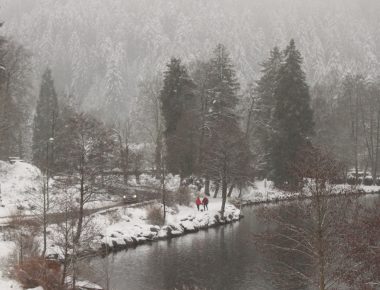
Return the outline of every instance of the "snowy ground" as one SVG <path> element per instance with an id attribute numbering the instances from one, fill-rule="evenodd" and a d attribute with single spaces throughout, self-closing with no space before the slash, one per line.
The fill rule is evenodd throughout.
<path id="1" fill-rule="evenodd" d="M 17 211 L 17 206 L 21 204 L 26 204 L 30 203 L 30 197 L 40 189 L 41 179 L 41 173 L 35 166 L 22 162 L 16 162 L 14 165 L 7 162 L 1 161 L 0 162 L 0 217 L 7 216 Z"/>
<path id="2" fill-rule="evenodd" d="M 97 250 L 106 244 L 112 248 L 135 246 L 141 243 L 178 236 L 216 225 L 239 220 L 241 211 L 231 204 L 227 202 L 225 216 L 227 220 L 221 220 L 219 211 L 221 204 L 221 198 L 210 198 L 209 211 L 198 211 L 193 203 L 191 206 L 177 206 L 169 209 L 165 225 L 154 225 L 148 220 L 147 213 L 148 206 L 126 207 L 122 206 L 98 212 L 92 215 L 93 221 L 100 234 L 99 238 L 95 239 L 92 245 L 92 250 Z M 20 206 L 24 207 L 23 214 L 32 214 L 31 208 L 33 198 L 41 192 L 42 180 L 41 172 L 35 166 L 22 162 L 11 164 L 0 161 L 0 182 L 1 190 L 0 213 L 0 225 L 5 221 L 7 216 L 15 213 Z M 242 190 L 241 198 L 244 203 L 253 203 L 282 200 L 295 196 L 295 193 L 281 191 L 273 187 L 272 182 L 258 181 Z M 17 290 L 22 289 L 17 283 L 6 278 L 7 269 L 0 267 L 0 290 L 13 289 Z M 380 186 L 358 186 L 340 185 L 335 188 L 338 193 L 350 190 L 369 192 L 380 191 Z M 14 250 L 14 243 L 10 241 L 4 241 L 0 233 L 0 260 L 5 261 L 7 256 Z M 88 206 L 92 208 L 100 208 L 107 205 L 114 205 L 118 202 L 107 197 L 93 202 Z M 159 186 L 159 181 L 148 175 L 141 175 L 139 185 L 152 186 Z M 168 175 L 166 187 L 174 191 L 179 185 L 179 177 Z M 50 239 L 48 245 L 50 254 L 60 254 L 59 249 L 54 245 L 54 241 Z M 234 188 L 231 201 L 238 199 L 239 191 Z M 195 199 L 196 189 L 192 187 L 193 199 Z M 53 224 L 49 229 L 53 234 L 55 229 Z M 135 181 L 131 180 L 130 185 L 134 185 Z M 157 202 L 154 206 L 160 206 Z"/>
<path id="3" fill-rule="evenodd" d="M 282 191 L 274 187 L 272 181 L 266 181 L 262 180 L 261 181 L 257 181 L 252 185 L 247 187 L 242 190 L 241 200 L 243 204 L 267 202 L 284 200 L 298 196 L 302 194 L 308 196 L 307 189 L 302 192 L 290 192 Z M 352 192 L 362 192 L 369 193 L 380 192 L 380 186 L 369 186 L 361 185 L 353 186 L 346 184 L 340 185 L 334 185 L 332 193 L 338 194 L 342 194 Z M 240 202 L 239 193 L 238 189 L 234 189 L 232 195 L 232 200 Z"/>
<path id="4" fill-rule="evenodd" d="M 18 283 L 14 281 L 7 278 L 7 274 L 8 270 L 6 267 L 7 267 L 7 261 L 10 255 L 13 251 L 15 246 L 14 242 L 8 241 L 4 241 L 2 236 L 0 233 L 0 262 L 1 260 L 0 267 L 0 289 L 3 290 L 19 290 L 23 289 Z"/>
<path id="5" fill-rule="evenodd" d="M 132 247 L 145 242 L 174 237 L 221 224 L 233 222 L 240 220 L 240 210 L 230 204 L 226 203 L 225 214 L 225 220 L 221 219 L 220 214 L 221 201 L 219 198 L 210 201 L 208 210 L 202 210 L 198 211 L 195 205 L 191 206 L 177 206 L 174 208 L 167 208 L 167 218 L 164 225 L 160 225 L 152 224 L 148 219 L 148 214 L 149 207 L 154 206 L 162 207 L 161 204 L 155 203 L 142 207 L 120 207 L 99 212 L 92 216 L 93 220 L 100 234 L 99 238 L 95 239 L 92 245 L 92 250 L 97 251 L 106 245 L 110 248 L 119 248 Z M 49 241 L 49 247 L 48 254 L 57 254 L 60 256 L 61 250 L 55 246 L 53 241 Z M 54 226 L 50 229 L 54 232 Z"/>
<path id="6" fill-rule="evenodd" d="M 42 204 L 42 189 L 44 180 L 40 170 L 36 167 L 25 162 L 18 162 L 11 164 L 0 160 L 0 225 L 7 224 L 9 221 L 8 217 L 15 214 L 32 215 L 35 213 L 33 208 L 41 208 Z M 111 206 L 121 202 L 121 198 L 110 196 L 107 194 L 99 194 L 94 196 L 93 200 L 86 204 L 86 208 L 91 209 L 103 208 L 107 206 Z M 61 193 L 54 189 L 54 179 L 51 178 L 49 182 L 50 194 L 50 198 L 52 206 L 48 212 L 53 214 L 56 210 L 53 204 L 59 204 L 59 196 Z M 75 191 L 78 196 L 79 194 L 78 189 L 74 186 L 71 190 Z"/>
<path id="7" fill-rule="evenodd" d="M 41 195 L 44 180 L 40 170 L 36 167 L 25 162 L 17 162 L 12 164 L 0 160 L 0 225 L 8 222 L 7 217 L 19 213 L 26 215 L 33 215 L 33 208 L 40 207 L 37 203 L 42 200 Z M 95 209 L 115 205 L 121 202 L 121 197 L 104 193 L 94 194 L 94 198 L 85 205 L 86 209 Z M 129 186 L 134 186 L 159 187 L 159 181 L 153 177 L 143 173 L 140 177 L 139 185 L 134 178 L 130 177 Z M 61 193 L 54 188 L 54 178 L 50 178 L 49 185 L 51 202 L 53 205 L 49 212 L 55 213 L 54 203 L 59 205 L 59 196 Z M 179 184 L 179 177 L 169 175 L 167 179 L 167 189 L 177 188 Z M 73 187 L 71 190 L 76 192 L 78 198 L 79 192 L 77 187 Z"/>

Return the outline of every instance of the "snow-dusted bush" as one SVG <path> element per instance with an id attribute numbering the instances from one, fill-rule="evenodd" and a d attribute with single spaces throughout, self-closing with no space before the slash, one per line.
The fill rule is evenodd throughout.
<path id="1" fill-rule="evenodd" d="M 147 208 L 147 218 L 150 223 L 154 225 L 163 225 L 164 223 L 163 209 L 162 209 L 161 205 L 153 205 Z"/>
<path id="2" fill-rule="evenodd" d="M 25 288 L 29 288 L 41 286 L 45 289 L 50 289 L 61 290 L 65 289 L 60 283 L 61 266 L 59 262 L 52 260 L 47 260 L 39 256 L 34 256 L 26 259 L 21 263 L 15 266 L 13 272 L 14 278 Z"/>

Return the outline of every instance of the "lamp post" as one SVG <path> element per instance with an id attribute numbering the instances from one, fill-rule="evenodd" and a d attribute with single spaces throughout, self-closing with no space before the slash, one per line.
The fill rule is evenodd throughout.
<path id="1" fill-rule="evenodd" d="M 52 137 L 48 139 L 46 146 L 46 196 L 47 202 L 46 207 L 47 205 L 47 210 L 49 210 L 49 204 L 50 206 L 49 197 L 49 181 L 50 175 L 49 152 L 49 144 L 52 145 L 53 145 L 54 141 L 54 138 Z M 53 153 L 53 150 L 52 151 Z"/>

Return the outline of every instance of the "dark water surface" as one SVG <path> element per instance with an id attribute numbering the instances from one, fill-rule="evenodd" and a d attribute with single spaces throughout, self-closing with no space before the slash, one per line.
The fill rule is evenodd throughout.
<path id="1" fill-rule="evenodd" d="M 114 254 L 104 258 L 93 258 L 88 262 L 94 271 L 85 275 L 86 279 L 105 286 L 106 277 L 110 276 L 110 290 L 153 290 L 182 289 L 182 285 L 196 285 L 201 289 L 233 290 L 260 289 L 273 290 L 254 269 L 264 262 L 254 248 L 252 235 L 267 227 L 258 223 L 255 216 L 255 207 L 248 207 L 243 209 L 244 217 L 240 222 L 207 230 L 166 241 L 157 242 Z M 365 203 L 371 204 L 379 196 L 369 196 L 364 198 Z"/>
<path id="2" fill-rule="evenodd" d="M 155 242 L 150 245 L 144 245 L 112 255 L 107 258 L 93 258 L 88 262 L 95 271 L 91 273 L 85 278 L 105 286 L 104 273 L 109 269 L 112 290 L 163 290 L 178 288 L 182 289 L 182 285 L 196 285 L 202 289 L 269 289 L 263 286 L 263 281 L 254 272 L 254 268 L 261 261 L 255 250 L 252 238 L 253 233 L 260 231 L 261 227 L 255 219 L 254 208 L 249 207 L 242 210 L 245 216 L 240 222 L 207 230 L 166 241 Z"/>

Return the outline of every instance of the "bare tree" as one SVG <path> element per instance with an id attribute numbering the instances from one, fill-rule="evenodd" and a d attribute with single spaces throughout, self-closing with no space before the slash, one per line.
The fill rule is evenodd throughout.
<path id="1" fill-rule="evenodd" d="M 154 168 L 156 172 L 156 176 L 159 177 L 160 175 L 159 171 L 161 167 L 161 152 L 163 144 L 162 135 L 163 137 L 163 122 L 161 113 L 160 92 L 162 85 L 161 75 L 157 75 L 140 83 L 139 88 L 139 98 L 135 100 L 138 113 L 135 119 L 137 130 L 144 132 L 147 137 L 148 142 L 154 145 L 154 155 L 153 159 L 154 163 Z"/>
<path id="2" fill-rule="evenodd" d="M 90 244 L 99 232 L 90 215 L 85 217 L 81 229 L 79 241 L 77 232 L 78 230 L 78 207 L 81 205 L 76 202 L 76 191 L 71 187 L 71 183 L 67 181 L 59 184 L 59 190 L 63 193 L 59 198 L 59 202 L 56 208 L 57 215 L 60 217 L 56 224 L 51 225 L 51 239 L 54 243 L 58 255 L 62 263 L 62 269 L 60 279 L 60 284 L 64 287 L 68 287 L 71 289 L 76 289 L 75 287 L 79 271 L 78 266 L 81 260 L 80 249 L 88 248 Z"/>
<path id="3" fill-rule="evenodd" d="M 161 191 L 162 200 L 163 208 L 163 223 L 165 223 L 166 219 L 166 214 L 167 198 L 166 179 L 167 175 L 166 164 L 165 159 L 166 161 L 166 153 L 165 146 L 162 146 L 161 157 L 160 179 Z"/>
<path id="4" fill-rule="evenodd" d="M 40 230 L 39 223 L 26 219 L 21 211 L 19 211 L 13 215 L 11 220 L 9 224 L 10 230 L 11 235 L 16 244 L 17 258 L 17 262 L 20 266 L 26 259 L 31 257 L 38 256 L 39 252 L 38 246 L 37 242 L 35 238 Z"/>
<path id="5" fill-rule="evenodd" d="M 364 141 L 367 152 L 367 162 L 371 169 L 372 181 L 375 185 L 376 181 L 378 168 L 379 157 L 380 137 L 380 90 L 376 84 L 371 84 L 366 84 L 363 94 L 359 95 L 359 104 L 361 129 L 363 133 Z"/>
<path id="6" fill-rule="evenodd" d="M 142 172 L 143 169 L 144 153 L 140 148 L 135 148 L 137 149 L 131 150 L 130 159 L 132 169 L 134 176 L 135 174 L 136 182 L 139 183 L 140 183 L 140 176 Z"/>
<path id="7" fill-rule="evenodd" d="M 336 189 L 332 183 L 339 170 L 335 162 L 332 158 L 316 149 L 309 149 L 302 153 L 298 163 L 295 167 L 295 171 L 304 181 L 303 195 L 309 199 L 280 204 L 275 207 L 266 207 L 261 210 L 257 217 L 268 222 L 270 229 L 255 236 L 255 241 L 258 248 L 262 250 L 266 257 L 271 259 L 269 269 L 260 269 L 268 274 L 273 284 L 277 287 L 286 289 L 311 286 L 321 290 L 334 289 L 342 283 L 344 274 L 350 272 L 350 265 L 346 264 L 347 258 L 343 250 L 343 242 L 347 236 L 346 227 L 351 218 L 353 202 L 347 198 L 331 198 Z"/>
<path id="8" fill-rule="evenodd" d="M 208 151 L 204 161 L 206 174 L 215 180 L 220 180 L 222 192 L 222 198 L 221 213 L 223 217 L 228 191 L 228 184 L 233 184 L 239 179 L 245 179 L 249 178 L 250 152 L 245 138 L 240 133 L 239 128 L 223 122 L 223 126 L 217 130 L 214 130 L 214 137 L 211 137 L 209 142 L 212 149 Z M 216 197 L 219 187 L 219 183 L 218 181 L 214 196 Z M 215 138 L 215 134 L 219 135 Z"/>
<path id="9" fill-rule="evenodd" d="M 379 242 L 380 230 L 379 226 L 380 222 L 380 215 L 378 211 L 380 204 L 380 199 L 376 196 L 374 202 L 371 196 L 368 201 L 365 199 L 358 203 L 350 223 L 347 225 L 345 230 L 348 234 L 345 239 L 343 244 L 347 259 L 346 263 L 348 271 L 342 271 L 343 278 L 346 283 L 355 289 L 372 290 L 378 289 L 380 285 L 380 246 Z"/>
<path id="10" fill-rule="evenodd" d="M 129 149 L 132 126 L 132 123 L 130 119 L 126 119 L 123 124 L 119 123 L 114 130 L 117 136 L 119 151 L 119 163 L 123 173 L 123 179 L 125 184 L 129 183 L 128 182 L 129 172 L 130 149 Z"/>
<path id="11" fill-rule="evenodd" d="M 79 197 L 78 214 L 78 219 L 76 235 L 76 241 L 79 242 L 82 231 L 84 219 L 84 211 L 85 205 L 93 200 L 98 190 L 102 189 L 101 176 L 104 169 L 104 161 L 107 155 L 113 151 L 112 146 L 104 146 L 104 138 L 110 135 L 105 133 L 106 127 L 91 116 L 81 113 L 75 113 L 67 120 L 63 129 L 58 138 L 56 154 L 57 163 L 61 163 L 62 173 L 66 177 L 66 181 L 71 183 L 73 187 L 78 186 Z"/>

